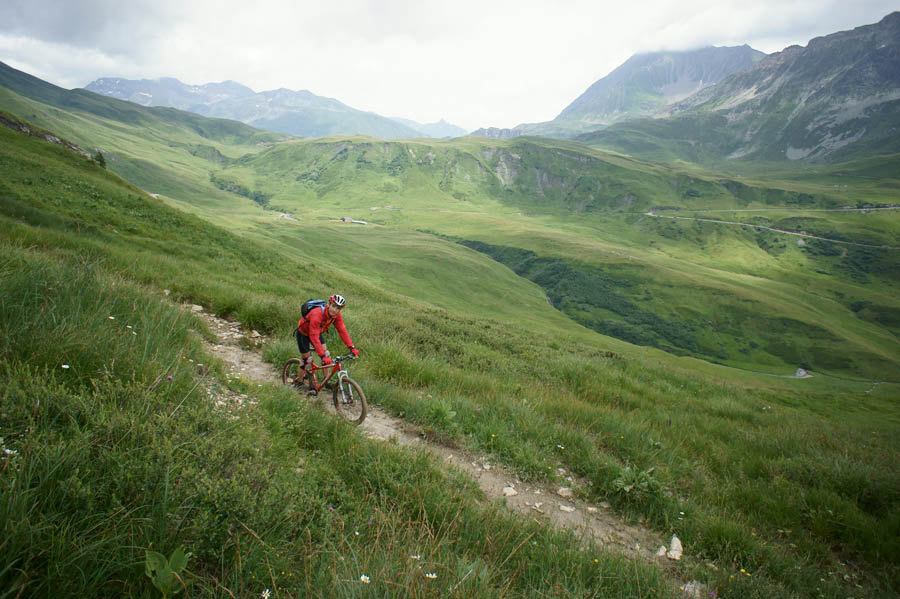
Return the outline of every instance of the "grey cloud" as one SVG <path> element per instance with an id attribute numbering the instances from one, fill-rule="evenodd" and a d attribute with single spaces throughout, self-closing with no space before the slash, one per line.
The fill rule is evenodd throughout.
<path id="1" fill-rule="evenodd" d="M 94 48 L 108 54 L 123 55 L 142 54 L 142 45 L 152 42 L 164 34 L 166 24 L 176 17 L 177 7 L 166 2 L 142 0 L 123 1 L 107 0 L 45 0 L 37 2 L 33 0 L 6 0 L 0 4 L 0 32 L 15 36 L 26 37 L 50 43 L 63 44 L 79 48 Z"/>

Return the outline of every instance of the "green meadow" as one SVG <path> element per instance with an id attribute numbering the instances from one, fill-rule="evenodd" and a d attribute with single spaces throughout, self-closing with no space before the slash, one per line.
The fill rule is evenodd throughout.
<path id="1" fill-rule="evenodd" d="M 836 193 L 827 173 L 778 173 L 768 186 L 760 174 L 718 174 L 695 167 L 657 164 L 568 142 L 531 138 L 505 142 L 475 139 L 386 142 L 363 138 L 285 140 L 241 126 L 93 97 L 26 94 L 6 80 L 0 108 L 89 150 L 102 149 L 108 168 L 41 138 L 0 126 L 0 369 L 1 596 L 160 596 L 146 572 L 147 552 L 189 554 L 173 587 L 190 596 L 361 597 L 679 597 L 690 579 L 718 597 L 871 597 L 897 594 L 900 528 L 897 250 L 838 244 L 896 245 L 897 211 L 825 212 L 860 200 L 885 207 L 897 202 L 890 179 Z M 683 540 L 686 558 L 665 566 L 630 560 L 538 523 L 517 518 L 482 496 L 475 482 L 418 452 L 374 441 L 278 384 L 276 366 L 297 352 L 291 333 L 301 301 L 337 290 L 348 297 L 347 324 L 364 357 L 352 366 L 371 403 L 402 418 L 437 442 L 489 456 L 527 481 L 555 484 L 558 466 L 578 475 L 582 499 L 609 502 L 621 517 Z M 274 365 L 271 385 L 228 376 L 200 343 L 211 334 L 181 303 L 195 303 L 270 336 L 263 356 Z M 749 227 L 650 216 L 709 217 L 721 220 L 807 231 L 834 240 L 820 245 Z M 253 408 L 229 411 L 212 400 L 236 393 L 253 397 Z M 812 378 L 788 378 L 802 365 Z"/>

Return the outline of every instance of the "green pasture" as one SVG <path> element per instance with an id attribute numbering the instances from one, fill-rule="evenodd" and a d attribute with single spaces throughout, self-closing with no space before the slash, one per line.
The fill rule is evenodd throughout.
<path id="1" fill-rule="evenodd" d="M 174 191 L 154 199 L 121 178 L 113 160 L 107 170 L 63 148 L 0 127 L 0 286 L 0 365 L 5 371 L 0 420 L 4 448 L 0 585 L 7 593 L 137 596 L 155 592 L 144 572 L 144 550 L 190 552 L 186 578 L 191 596 L 251 596 L 269 588 L 278 596 L 520 596 L 673 597 L 686 580 L 697 579 L 720 597 L 845 597 L 891 596 L 899 586 L 900 484 L 893 470 L 899 452 L 896 369 L 895 275 L 870 269 L 863 280 L 793 245 L 779 254 L 762 248 L 753 233 L 723 227 L 669 229 L 608 195 L 604 210 L 588 211 L 550 184 L 565 171 L 601 158 L 573 159 L 577 144 L 550 143 L 536 148 L 484 141 L 384 143 L 358 139 L 291 142 L 248 156 L 217 140 L 235 161 L 215 168 L 176 145 L 146 149 L 133 125 L 120 150 L 155 163 L 158 184 Z M 374 442 L 277 385 L 275 367 L 297 351 L 290 334 L 300 301 L 338 289 L 348 297 L 347 324 L 364 357 L 352 369 L 372 402 L 441 442 L 490 456 L 525 480 L 555 485 L 558 466 L 578 475 L 580 498 L 610 502 L 618 515 L 683 540 L 688 558 L 665 570 L 609 554 L 540 525 L 513 518 L 481 497 L 473 482 L 417 453 Z M 597 275 L 615 296 L 661 318 L 714 319 L 713 341 L 738 354 L 723 364 L 599 334 L 548 305 L 547 296 L 586 275 Z M 177 304 L 192 302 L 271 336 L 263 355 L 273 363 L 273 383 L 261 386 L 231 377 L 201 349 L 204 327 Z M 817 371 L 808 379 L 785 378 L 799 365 L 749 346 L 766 338 L 779 323 L 797 352 L 854 353 L 856 363 Z M 493 173 L 516 154 L 536 165 L 539 156 L 554 155 L 544 193 L 560 210 L 543 205 L 536 187 L 513 177 L 505 187 Z M 528 249 L 543 272 L 520 274 L 502 259 Z M 684 182 L 658 172 L 641 184 L 676 197 Z M 257 407 L 237 412 L 215 405 L 235 392 L 253 398 Z M 569 313 L 608 320 L 626 316 L 580 302 Z M 883 213 L 870 233 L 887 237 L 896 217 Z M 461 239 L 509 249 L 494 256 L 461 244 Z M 99 137 L 99 117 L 59 113 L 59 122 L 86 119 Z M 598 172 L 612 173 L 628 160 L 611 156 Z M 218 188 L 210 173 L 234 183 L 238 193 Z M 368 226 L 337 222 L 343 215 L 368 221 Z M 267 196 L 267 207 L 242 192 Z M 178 128 L 173 145 L 191 135 Z"/>

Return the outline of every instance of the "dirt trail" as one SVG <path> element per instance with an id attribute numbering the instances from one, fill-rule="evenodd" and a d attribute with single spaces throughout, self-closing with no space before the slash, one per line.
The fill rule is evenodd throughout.
<path id="1" fill-rule="evenodd" d="M 489 499 L 504 498 L 509 509 L 523 516 L 551 523 L 556 526 L 574 531 L 585 541 L 592 540 L 605 547 L 619 551 L 631 557 L 638 557 L 663 565 L 671 562 L 658 551 L 666 544 L 658 534 L 643 527 L 627 524 L 611 512 L 606 502 L 595 505 L 573 498 L 581 482 L 561 468 L 557 472 L 565 482 L 555 487 L 522 483 L 515 475 L 491 462 L 489 458 L 450 448 L 424 439 L 412 425 L 383 411 L 370 403 L 368 415 L 361 428 L 368 437 L 428 451 L 443 462 L 471 475 Z M 230 322 L 205 312 L 200 306 L 192 306 L 193 311 L 202 317 L 217 337 L 217 343 L 206 344 L 208 351 L 225 362 L 232 371 L 260 384 L 280 381 L 280 373 L 270 364 L 263 361 L 259 352 L 243 349 L 240 344 L 243 337 L 260 347 L 265 339 L 255 331 L 243 332 L 239 323 Z M 245 398 L 238 406 L 254 405 L 252 398 Z M 331 402 L 322 401 L 327 408 Z"/>

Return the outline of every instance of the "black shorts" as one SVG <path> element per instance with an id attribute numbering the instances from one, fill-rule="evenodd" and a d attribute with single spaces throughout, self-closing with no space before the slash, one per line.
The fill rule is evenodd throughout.
<path id="1" fill-rule="evenodd" d="M 297 339 L 298 347 L 301 354 L 305 354 L 310 352 L 311 345 L 311 341 L 309 337 L 303 334 L 299 329 L 295 329 L 295 335 Z M 319 339 L 321 344 L 325 345 L 324 334 L 320 334 Z"/>

